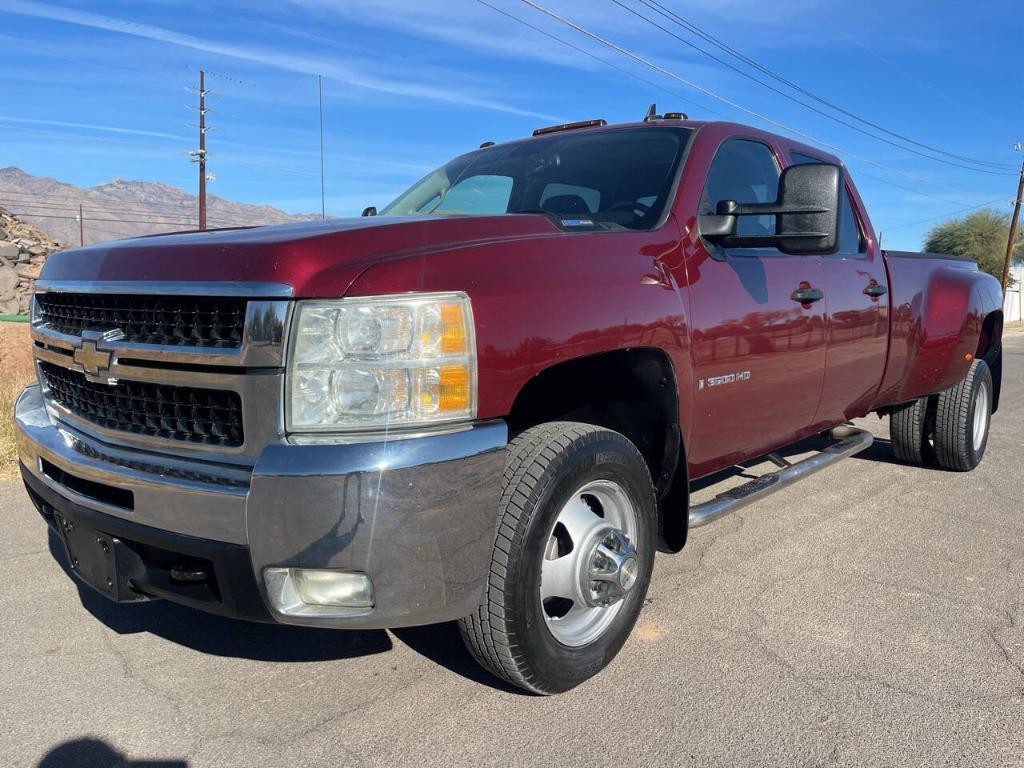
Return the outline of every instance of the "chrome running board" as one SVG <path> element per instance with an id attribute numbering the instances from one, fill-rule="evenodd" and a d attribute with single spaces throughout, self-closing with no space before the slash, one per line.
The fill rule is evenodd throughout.
<path id="1" fill-rule="evenodd" d="M 799 481 L 836 462 L 865 450 L 873 444 L 873 436 L 868 432 L 850 427 L 842 426 L 831 430 L 832 443 L 817 454 L 808 458 L 752 480 L 735 488 L 725 491 L 709 501 L 692 507 L 689 512 L 689 528 L 706 525 Z"/>

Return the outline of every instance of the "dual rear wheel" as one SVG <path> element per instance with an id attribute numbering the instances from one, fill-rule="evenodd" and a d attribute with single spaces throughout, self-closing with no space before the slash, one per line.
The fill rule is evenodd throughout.
<path id="1" fill-rule="evenodd" d="M 993 401 L 993 383 L 990 370 L 984 360 L 975 360 L 964 379 L 957 385 L 940 393 L 897 406 L 890 415 L 890 436 L 895 455 L 901 461 L 922 466 L 935 465 L 952 471 L 971 471 L 982 461 L 987 445 Z"/>

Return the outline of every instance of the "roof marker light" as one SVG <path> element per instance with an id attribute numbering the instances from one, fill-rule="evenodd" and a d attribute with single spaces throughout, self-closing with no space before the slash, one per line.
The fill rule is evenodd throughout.
<path id="1" fill-rule="evenodd" d="M 603 119 L 592 119 L 594 120 L 581 121 L 540 128 L 533 131 L 533 136 L 538 136 L 561 131 L 583 128 L 603 126 L 607 125 L 607 121 Z"/>

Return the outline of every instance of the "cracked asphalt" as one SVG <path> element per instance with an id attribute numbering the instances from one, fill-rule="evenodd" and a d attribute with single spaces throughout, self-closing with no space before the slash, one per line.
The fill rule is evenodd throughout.
<path id="1" fill-rule="evenodd" d="M 683 554 L 659 555 L 649 601 L 633 636 L 609 670 L 574 691 L 554 698 L 529 697 L 502 686 L 475 667 L 451 625 L 402 631 L 346 633 L 241 624 L 161 603 L 119 607 L 76 587 L 49 553 L 56 546 L 16 480 L 0 480 L 0 506 L 6 543 L 0 563 L 0 765 L 86 768 L 128 765 L 229 768 L 235 766 L 553 765 L 1024 766 L 1024 330 L 1007 330 L 1003 405 L 995 417 L 987 457 L 977 472 L 957 474 L 900 465 L 891 457 L 885 420 L 861 420 L 879 439 L 869 451 L 706 528 L 695 530 Z"/>

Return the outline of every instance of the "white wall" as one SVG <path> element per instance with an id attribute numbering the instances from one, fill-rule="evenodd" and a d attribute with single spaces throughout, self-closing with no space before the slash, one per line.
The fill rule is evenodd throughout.
<path id="1" fill-rule="evenodd" d="M 1024 295 L 1022 295 L 1022 289 L 1024 289 L 1024 265 L 1018 265 L 1011 268 L 1011 274 L 1017 284 L 1007 292 L 1004 304 L 1004 323 L 1019 322 L 1022 320 L 1022 301 L 1024 301 Z"/>

